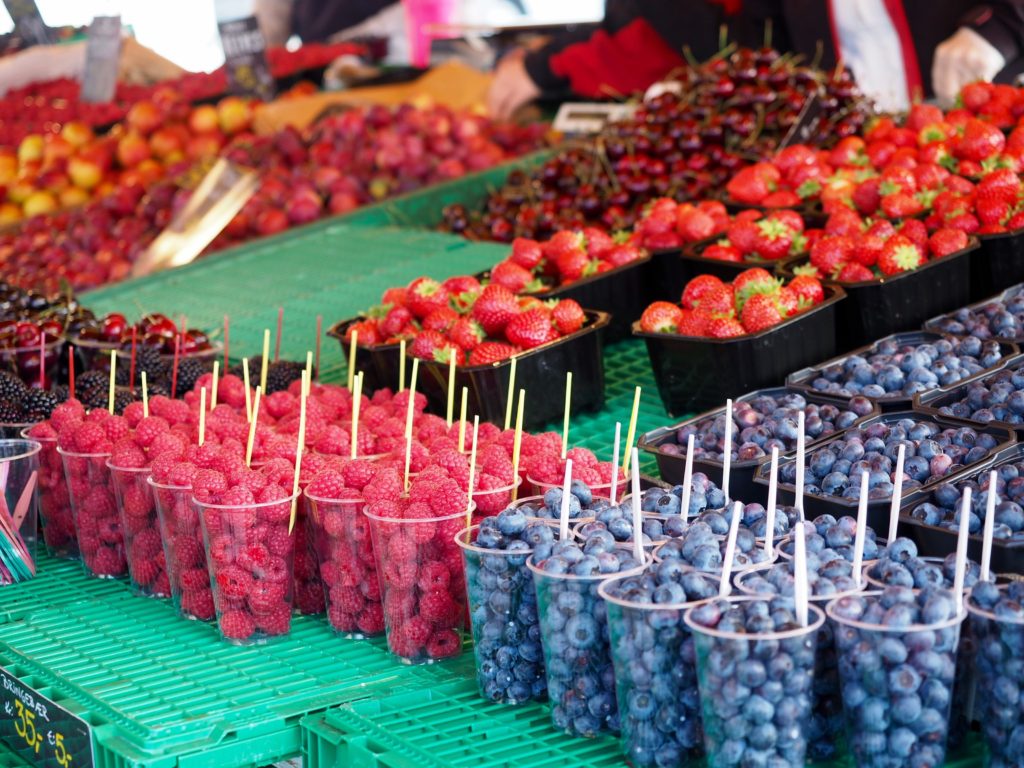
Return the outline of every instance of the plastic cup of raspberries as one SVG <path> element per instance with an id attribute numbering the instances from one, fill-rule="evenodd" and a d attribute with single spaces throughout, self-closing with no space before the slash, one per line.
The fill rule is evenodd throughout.
<path id="1" fill-rule="evenodd" d="M 620 719 L 621 748 L 629 764 L 638 768 L 685 765 L 703 755 L 703 737 L 693 637 L 682 619 L 687 608 L 718 594 L 718 580 L 695 572 L 685 572 L 675 563 L 650 566 L 642 575 L 612 577 L 600 585 L 599 594 L 605 600 Z"/>
<path id="2" fill-rule="evenodd" d="M 826 606 L 827 615 L 834 621 L 839 669 L 847 728 L 847 745 L 857 767 L 904 765 L 942 765 L 945 759 L 960 631 L 966 612 L 957 613 L 956 601 L 950 590 L 934 588 L 917 590 L 896 586 L 880 591 L 836 598 Z"/>
<path id="3" fill-rule="evenodd" d="M 454 538 L 465 526 L 467 512 L 463 510 L 447 515 L 431 516 L 428 505 L 408 502 L 406 497 L 395 502 L 383 501 L 366 507 L 365 514 L 369 521 L 378 570 L 388 645 L 392 653 L 406 664 L 427 664 L 458 655 L 461 651 L 466 612 L 466 597 L 462 557 Z"/>
<path id="4" fill-rule="evenodd" d="M 514 482 L 507 482 L 490 475 L 483 475 L 477 474 L 474 482 L 475 488 L 471 498 L 476 506 L 475 521 L 479 522 L 484 517 L 495 515 L 503 510 L 512 502 L 517 489 L 521 487 L 523 481 L 521 477 L 514 478 Z"/>
<path id="5" fill-rule="evenodd" d="M 62 458 L 81 557 L 87 574 L 100 578 L 116 578 L 127 574 L 127 566 L 120 518 L 114 496 L 112 479 L 107 463 L 111 453 L 80 453 L 64 449 L 58 446 L 57 450 Z"/>
<path id="6" fill-rule="evenodd" d="M 218 626 L 223 640 L 236 645 L 258 644 L 289 635 L 293 602 L 293 568 L 294 538 L 287 532 L 291 508 L 296 496 L 260 503 L 249 501 L 238 503 L 206 503 L 193 496 L 192 501 L 200 517 Z"/>
<path id="7" fill-rule="evenodd" d="M 183 618 L 211 622 L 216 616 L 207 561 L 198 510 L 192 505 L 192 487 L 160 483 L 149 477 L 148 482 L 152 490 L 163 542 L 171 596 L 179 615 Z"/>
<path id="8" fill-rule="evenodd" d="M 807 626 L 799 624 L 792 609 L 792 600 L 737 596 L 712 600 L 688 609 L 683 619 L 693 634 L 708 767 L 719 768 L 752 764 L 803 766 L 808 744 L 818 633 L 826 618 L 822 609 L 809 604 Z"/>
<path id="9" fill-rule="evenodd" d="M 63 460 L 57 450 L 57 437 L 52 427 L 46 424 L 38 424 L 23 430 L 20 436 L 40 442 L 38 491 L 40 520 L 43 538 L 48 552 L 55 557 L 67 559 L 78 559 L 79 551 L 68 487 L 64 474 Z"/>
<path id="10" fill-rule="evenodd" d="M 381 592 L 369 520 L 363 513 L 365 505 L 363 499 L 343 499 L 318 496 L 307 488 L 305 495 L 312 529 L 313 547 L 326 597 L 328 622 L 334 631 L 344 637 L 358 639 L 382 635 L 385 629 Z"/>
<path id="11" fill-rule="evenodd" d="M 1022 680 L 1021 669 L 1024 647 L 1024 582 L 1014 582 L 1000 586 L 986 580 L 977 584 L 972 590 L 966 604 L 977 645 L 978 691 L 977 701 L 978 717 L 988 748 L 991 768 L 1010 768 L 1024 764 L 1024 697 L 1021 693 Z"/>
<path id="12" fill-rule="evenodd" d="M 121 522 L 131 587 L 136 596 L 164 598 L 170 597 L 170 585 L 166 568 L 166 562 L 155 502 L 148 480 L 151 470 L 147 467 L 117 467 L 108 458 L 107 465 L 110 472 L 116 502 Z"/>
<path id="13" fill-rule="evenodd" d="M 319 572 L 317 555 L 315 551 L 315 524 L 311 521 L 307 501 L 304 493 L 300 493 L 297 503 L 296 521 L 292 532 L 294 539 L 293 571 L 294 575 L 294 602 L 296 611 L 301 614 L 313 616 L 324 614 L 326 606 L 325 588 Z"/>
<path id="14" fill-rule="evenodd" d="M 514 507 L 459 533 L 455 539 L 463 553 L 478 685 L 482 696 L 492 702 L 514 705 L 545 698 L 547 688 L 533 575 L 526 565 L 527 557 L 549 548 L 555 537 L 555 529 L 547 523 L 529 520 Z"/>
<path id="15" fill-rule="evenodd" d="M 527 562 L 527 567 L 533 572 L 553 726 L 570 736 L 591 737 L 618 729 L 619 715 L 616 702 L 614 673 L 609 642 L 605 604 L 598 592 L 599 584 L 613 574 L 639 575 L 650 560 L 640 563 L 634 559 L 632 548 L 614 545 L 602 540 L 594 546 L 570 540 L 556 542 L 548 553 L 536 553 Z M 537 554 L 549 554 L 540 560 Z"/>

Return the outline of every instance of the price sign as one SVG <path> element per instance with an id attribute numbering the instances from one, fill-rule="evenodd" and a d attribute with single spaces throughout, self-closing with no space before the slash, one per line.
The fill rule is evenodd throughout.
<path id="1" fill-rule="evenodd" d="M 566 102 L 561 105 L 553 122 L 553 129 L 559 132 L 573 135 L 598 134 L 608 123 L 630 118 L 635 112 L 637 107 L 633 104 L 617 103 L 602 103 Z"/>
<path id="2" fill-rule="evenodd" d="M 120 16 L 96 16 L 91 24 L 88 33 L 85 64 L 81 86 L 81 100 L 85 102 L 104 103 L 112 100 L 115 93 L 122 42 Z"/>
<path id="3" fill-rule="evenodd" d="M 234 93 L 253 96 L 266 101 L 273 98 L 276 89 L 266 56 L 266 43 L 255 16 L 251 16 L 233 20 L 219 22 L 218 27 L 225 55 L 225 65 L 230 90 Z"/>
<path id="4" fill-rule="evenodd" d="M 91 728 L 86 722 L 24 684 L 0 666 L 0 738 L 14 752 L 31 765 L 43 768 L 93 768 Z"/>
<path id="5" fill-rule="evenodd" d="M 43 20 L 35 0 L 3 0 L 5 6 L 9 13 L 14 24 L 16 34 L 29 45 L 40 45 L 51 44 L 53 41 L 50 30 Z"/>

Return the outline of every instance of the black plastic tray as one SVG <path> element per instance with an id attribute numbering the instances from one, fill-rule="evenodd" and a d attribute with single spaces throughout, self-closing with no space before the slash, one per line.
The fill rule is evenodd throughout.
<path id="1" fill-rule="evenodd" d="M 730 214 L 735 214 L 747 210 L 756 210 L 766 214 L 778 210 L 791 209 L 799 213 L 804 220 L 806 228 L 816 228 L 823 227 L 828 218 L 828 214 L 824 211 L 819 200 L 815 199 L 811 203 L 804 199 L 798 206 L 770 207 L 761 205 L 742 203 L 732 198 L 723 189 L 723 193 L 717 198 L 723 203 Z"/>
<path id="2" fill-rule="evenodd" d="M 978 301 L 1018 283 L 1024 281 L 1024 230 L 1018 230 L 1013 232 L 979 235 L 980 248 L 970 255 L 970 271 L 971 301 Z"/>
<path id="3" fill-rule="evenodd" d="M 370 346 L 356 344 L 356 370 L 364 374 L 363 389 L 368 392 L 387 387 L 395 392 L 399 382 L 400 343 Z M 343 358 L 348 362 L 350 349 L 345 337 L 348 327 L 363 318 L 351 318 L 336 322 L 326 333 L 327 336 L 336 339 L 341 346 Z"/>
<path id="4" fill-rule="evenodd" d="M 868 356 L 876 353 L 879 344 L 885 341 L 892 340 L 901 345 L 918 346 L 944 339 L 957 339 L 954 336 L 927 331 L 909 331 L 892 334 L 875 342 L 814 366 L 802 369 L 789 375 L 786 381 L 786 385 L 809 395 L 839 403 L 845 403 L 852 397 L 820 391 L 813 388 L 810 382 L 824 369 L 834 365 L 842 365 L 851 356 Z M 867 398 L 878 406 L 883 412 L 913 409 L 914 396 L 900 396 L 889 398 Z M 998 364 L 976 375 L 980 376 L 998 370 L 1005 365 L 1006 361 L 1020 352 L 1019 346 L 1008 342 L 999 342 L 1003 357 Z M 956 384 L 961 386 L 968 378 Z"/>
<path id="5" fill-rule="evenodd" d="M 685 476 L 686 453 L 679 455 L 666 454 L 659 450 L 660 445 L 672 439 L 672 434 L 684 426 L 717 416 L 725 412 L 725 404 L 670 426 L 661 427 L 641 435 L 638 444 L 638 449 L 654 456 L 657 462 L 660 477 L 672 485 L 681 484 Z M 732 497 L 749 503 L 756 502 L 763 504 L 767 502 L 767 487 L 754 482 L 755 473 L 762 463 L 770 463 L 770 455 L 757 459 L 731 462 L 730 493 Z M 778 397 L 787 394 L 799 394 L 805 397 L 808 403 L 842 405 L 842 403 L 791 387 L 774 387 L 753 391 L 736 398 L 734 402 L 751 401 L 761 396 Z M 723 462 L 694 456 L 693 471 L 703 473 L 721 487 L 723 472 Z M 856 425 L 881 413 L 876 405 L 872 412 L 857 420 Z M 835 435 L 831 435 L 807 442 L 807 447 L 815 446 Z M 796 450 L 780 454 L 780 460 L 793 454 Z"/>
<path id="6" fill-rule="evenodd" d="M 982 299 L 960 307 L 955 307 L 935 315 L 922 323 L 922 327 L 926 330 L 945 333 L 936 325 L 945 317 L 962 308 L 974 311 L 987 304 L 998 301 L 1005 301 L 1009 298 L 1013 298 L 1024 292 L 1024 284 L 1017 284 L 1005 288 L 1000 292 Z M 1024 342 L 1024 335 L 1007 339 L 998 339 L 1002 341 L 1009 341 L 1020 344 Z M 971 335 L 969 334 L 953 334 L 957 335 Z"/>
<path id="7" fill-rule="evenodd" d="M 900 533 L 915 541 L 922 556 L 944 556 L 956 551 L 958 532 L 937 526 L 928 525 L 910 515 L 914 507 L 930 500 L 931 494 L 925 493 L 908 505 L 902 507 L 900 519 Z M 1024 573 L 1024 537 L 1013 542 L 994 539 L 991 553 L 991 568 L 994 572 L 1019 574 Z M 1024 459 L 1024 445 L 1018 444 L 999 451 L 994 457 L 959 478 L 957 482 L 981 477 L 993 469 L 1004 464 Z M 980 562 L 983 539 L 982 534 L 969 534 L 968 539 L 968 557 L 976 562 Z"/>
<path id="8" fill-rule="evenodd" d="M 970 254 L 979 247 L 977 240 L 972 238 L 967 248 L 944 257 L 927 262 L 920 268 L 882 279 L 852 283 L 837 283 L 825 280 L 826 284 L 841 285 L 849 297 L 838 310 L 837 321 L 839 349 L 853 349 L 896 332 L 917 329 L 928 318 L 960 307 L 970 301 Z M 795 267 L 808 262 L 806 254 L 782 260 L 777 269 L 778 274 L 790 277 Z"/>
<path id="9" fill-rule="evenodd" d="M 776 326 L 761 332 L 728 339 L 718 339 L 643 332 L 634 322 L 633 335 L 645 339 L 660 395 L 667 412 L 671 415 L 681 415 L 718 406 L 727 398 L 769 386 L 778 386 L 790 371 L 836 355 L 836 307 L 846 295 L 839 286 L 825 286 L 826 297 L 822 303 Z"/>
<path id="10" fill-rule="evenodd" d="M 831 514 L 838 518 L 844 515 L 857 516 L 858 501 L 836 497 L 804 494 L 804 510 L 807 517 L 812 518 L 822 514 Z M 954 482 L 975 473 L 1003 451 L 1016 443 L 1013 433 L 1002 425 L 971 426 L 978 431 L 995 435 L 1000 441 L 989 457 L 945 476 L 944 481 Z M 924 414 L 914 411 L 894 411 L 863 420 L 858 425 L 859 429 L 878 422 L 891 423 L 907 417 L 919 421 L 931 421 L 944 428 L 959 428 L 964 426 L 963 422 Z M 877 531 L 888 530 L 890 499 L 878 499 L 868 501 L 868 525 Z M 926 485 L 920 488 L 904 488 L 900 504 L 902 510 L 927 498 L 930 486 Z M 794 484 L 778 482 L 778 504 L 795 506 L 796 493 Z M 755 482 L 767 487 L 769 483 L 768 469 L 762 465 L 755 474 Z M 815 445 L 815 449 L 819 449 L 842 436 L 838 435 Z M 787 463 L 795 460 L 795 455 L 789 455 Z M 783 463 L 780 459 L 780 470 Z"/>
<path id="11" fill-rule="evenodd" d="M 982 426 L 986 424 L 966 417 L 957 417 L 941 413 L 940 409 L 962 398 L 970 386 L 977 382 L 1007 370 L 1014 371 L 1024 366 L 1024 354 L 1017 354 L 1002 361 L 1000 365 L 971 377 L 953 386 L 940 388 L 914 396 L 914 410 L 924 414 L 974 427 Z M 986 422 L 1003 427 L 1020 437 L 1024 436 L 1024 425 L 1015 425 L 999 421 Z"/>
<path id="12" fill-rule="evenodd" d="M 684 246 L 679 254 L 679 272 L 682 282 L 680 292 L 688 281 L 701 274 L 711 274 L 725 281 L 730 281 L 743 272 L 751 268 L 760 267 L 772 273 L 776 272 L 779 265 L 784 263 L 786 259 L 769 260 L 759 259 L 734 262 L 705 258 L 702 254 L 707 247 L 718 241 L 721 237 L 717 237 Z"/>

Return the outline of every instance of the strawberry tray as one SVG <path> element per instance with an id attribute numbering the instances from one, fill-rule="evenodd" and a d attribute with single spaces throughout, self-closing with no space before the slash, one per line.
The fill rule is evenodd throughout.
<path id="1" fill-rule="evenodd" d="M 900 346 L 918 346 L 935 342 L 945 338 L 950 339 L 956 337 L 927 331 L 910 331 L 894 334 L 840 356 L 814 366 L 802 369 L 789 375 L 786 380 L 788 386 L 814 397 L 845 404 L 857 392 L 846 395 L 819 390 L 812 385 L 822 371 L 835 366 L 842 367 L 850 357 L 858 356 L 866 357 L 877 353 L 879 346 L 886 341 L 894 341 Z M 884 412 L 914 408 L 915 396 L 900 395 L 890 397 L 866 397 L 873 402 Z M 999 342 L 1002 358 L 998 364 L 980 372 L 979 376 L 995 371 L 1004 366 L 1009 359 L 1021 352 L 1016 344 L 1005 342 Z M 955 386 L 961 385 L 969 379 L 964 379 Z"/>
<path id="2" fill-rule="evenodd" d="M 633 335 L 645 340 L 660 395 L 666 410 L 673 417 L 719 406 L 728 398 L 768 386 L 777 386 L 791 371 L 835 355 L 837 306 L 843 306 L 845 294 L 841 286 L 827 285 L 822 303 L 765 331 L 733 338 L 720 339 L 645 332 L 634 322 Z"/>
<path id="3" fill-rule="evenodd" d="M 839 308 L 837 318 L 839 349 L 856 348 L 896 332 L 917 329 L 929 317 L 952 310 L 967 303 L 970 295 L 970 254 L 980 246 L 973 237 L 966 248 L 943 257 L 929 261 L 917 269 L 876 280 L 848 283 L 824 282 L 843 286 L 848 300 Z M 808 256 L 799 255 L 783 260 L 777 267 L 777 273 L 786 277 L 793 276 L 795 268 L 808 262 Z"/>
<path id="4" fill-rule="evenodd" d="M 965 397 L 972 386 L 1004 371 L 1015 371 L 1024 367 L 1024 353 L 1004 359 L 1001 365 L 971 377 L 953 386 L 940 388 L 916 395 L 914 399 L 914 410 L 937 417 L 975 427 L 987 424 L 995 424 L 1006 428 L 1015 433 L 1019 439 L 1024 436 L 1024 424 L 1013 424 L 997 420 L 985 422 L 973 419 L 968 416 L 956 416 L 949 412 L 948 408 Z"/>
<path id="5" fill-rule="evenodd" d="M 678 256 L 679 293 L 688 281 L 701 274 L 709 274 L 717 277 L 726 282 L 731 281 L 739 274 L 751 268 L 760 267 L 773 273 L 785 259 L 772 260 L 756 259 L 734 262 L 708 258 L 702 255 L 705 249 L 718 241 L 720 236 L 684 246 Z"/>
<path id="6" fill-rule="evenodd" d="M 976 431 L 994 435 L 999 442 L 987 457 L 973 464 L 960 468 L 941 478 L 942 482 L 954 482 L 972 474 L 993 461 L 994 457 L 1017 443 L 1012 432 L 1004 427 L 996 425 L 975 426 Z M 803 508 L 808 519 L 824 514 L 830 514 L 836 517 L 857 515 L 858 502 L 852 499 L 805 493 Z M 935 423 L 942 428 L 959 428 L 965 425 L 961 422 L 922 414 L 915 411 L 893 411 L 863 420 L 857 426 L 863 428 L 879 422 L 890 424 L 905 418 Z M 878 531 L 887 531 L 891 498 L 875 498 L 868 501 L 868 525 Z M 922 500 L 938 482 L 940 478 L 932 478 L 923 485 L 915 488 L 904 487 L 900 505 L 903 510 Z M 795 505 L 796 497 L 794 484 L 783 482 L 780 477 L 778 485 L 778 500 L 780 504 Z M 767 488 L 769 483 L 769 465 L 763 462 L 755 475 L 755 482 Z M 814 446 L 814 450 L 819 450 L 843 436 L 838 434 Z M 786 461 L 780 461 L 780 472 L 783 465 L 794 462 L 796 457 L 791 455 Z M 808 449 L 807 456 L 808 461 L 812 452 Z"/>
<path id="7" fill-rule="evenodd" d="M 970 273 L 971 301 L 979 301 L 1006 288 L 1024 281 L 1024 259 L 1021 254 L 1024 243 L 1024 231 L 1019 230 L 1013 232 L 977 235 L 981 247 L 972 253 L 970 259 Z"/>
<path id="8" fill-rule="evenodd" d="M 677 455 L 663 452 L 660 446 L 674 440 L 673 435 L 678 429 L 723 415 L 726 407 L 723 405 L 673 425 L 660 427 L 644 434 L 639 438 L 638 449 L 656 457 L 660 477 L 672 486 L 684 482 L 686 458 L 685 452 Z M 754 482 L 756 472 L 761 463 L 770 462 L 770 455 L 762 458 L 732 461 L 730 471 L 730 497 L 749 503 L 756 502 L 764 504 L 767 500 L 767 487 Z M 786 394 L 799 394 L 804 396 L 808 403 L 840 405 L 837 401 L 822 397 L 813 392 L 802 392 L 793 387 L 774 387 L 747 393 L 735 399 L 735 402 L 749 402 L 763 396 L 777 398 Z M 723 474 L 723 461 L 701 457 L 694 456 L 693 471 L 703 473 L 721 487 Z M 876 405 L 872 411 L 856 421 L 854 426 L 881 413 Z M 829 438 L 832 434 L 808 441 L 807 446 L 812 447 Z M 792 456 L 793 451 L 780 454 L 786 457 Z"/>

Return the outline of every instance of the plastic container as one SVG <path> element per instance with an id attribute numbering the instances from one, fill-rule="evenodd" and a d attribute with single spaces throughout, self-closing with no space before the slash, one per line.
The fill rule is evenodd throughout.
<path id="1" fill-rule="evenodd" d="M 463 555 L 475 659 L 476 678 L 481 696 L 491 702 L 514 705 L 546 699 L 547 689 L 534 578 L 525 561 L 533 554 L 533 549 L 487 549 L 474 544 L 480 526 L 474 526 L 457 534 L 455 539 Z"/>
<path id="2" fill-rule="evenodd" d="M 687 282 L 701 274 L 709 274 L 719 278 L 725 282 L 730 282 L 739 274 L 749 269 L 759 267 L 773 273 L 776 268 L 784 259 L 773 260 L 761 259 L 742 260 L 737 262 L 708 258 L 702 255 L 706 248 L 722 239 L 724 235 L 719 235 L 708 239 L 683 246 L 678 256 L 678 275 L 681 282 L 675 299 L 677 300 Z"/>
<path id="3" fill-rule="evenodd" d="M 200 517 L 218 626 L 223 640 L 236 645 L 253 645 L 288 636 L 292 623 L 294 538 L 288 533 L 289 514 L 297 495 L 279 501 L 242 505 L 224 505 L 204 503 L 192 497 L 192 502 Z"/>
<path id="4" fill-rule="evenodd" d="M 330 499 L 310 494 L 306 490 L 305 494 L 313 538 L 313 546 L 325 592 L 328 623 L 335 632 L 344 637 L 359 639 L 384 634 L 384 617 L 377 568 L 369 522 L 363 513 L 365 503 L 361 500 Z"/>
<path id="5" fill-rule="evenodd" d="M 122 529 L 131 587 L 136 596 L 162 598 L 171 597 L 170 585 L 155 501 L 149 481 L 150 468 L 120 468 L 107 461 Z"/>
<path id="6" fill-rule="evenodd" d="M 441 517 L 410 519 L 384 516 L 382 506 L 369 506 L 364 513 L 369 520 L 379 577 L 388 647 L 404 664 L 427 664 L 460 655 L 466 612 L 466 597 L 462 556 L 455 541 L 456 534 L 464 528 L 467 515 L 463 510 Z"/>
<path id="7" fill-rule="evenodd" d="M 497 514 L 511 504 L 513 500 L 514 491 L 522 486 L 523 481 L 521 477 L 516 477 L 514 483 L 496 488 L 483 490 L 479 488 L 478 482 L 480 475 L 479 468 L 474 477 L 477 488 L 472 495 L 472 500 L 475 505 L 474 516 L 474 521 L 479 523 L 479 518 Z"/>
<path id="8" fill-rule="evenodd" d="M 978 247 L 978 241 L 972 238 L 966 248 L 947 256 L 929 261 L 917 269 L 876 280 L 840 284 L 847 294 L 847 300 L 839 307 L 836 318 L 839 349 L 855 348 L 896 332 L 916 329 L 930 317 L 962 306 L 970 301 L 970 256 Z M 800 255 L 783 260 L 776 272 L 788 278 L 792 276 L 794 268 L 808 263 L 808 256 Z M 824 281 L 826 285 L 837 285 L 830 281 Z"/>
<path id="9" fill-rule="evenodd" d="M 858 501 L 850 499 L 806 493 L 802 503 L 807 518 L 812 519 L 822 514 L 830 514 L 836 517 L 857 515 Z M 976 431 L 994 435 L 999 443 L 986 458 L 974 464 L 962 467 L 941 478 L 941 482 L 955 482 L 985 466 L 995 456 L 1016 442 L 1009 430 L 998 425 L 976 426 Z M 933 417 L 913 411 L 894 411 L 866 419 L 857 428 L 865 428 L 880 422 L 890 424 L 905 418 L 921 421 L 933 422 L 942 428 L 959 428 L 964 425 L 952 420 Z M 891 498 L 871 498 L 868 503 L 868 514 L 867 525 L 878 531 L 888 530 L 888 521 Z M 905 508 L 921 499 L 922 494 L 939 481 L 933 478 L 919 489 L 904 486 L 900 507 Z M 793 484 L 781 481 L 781 476 L 778 485 L 779 504 L 795 505 L 795 488 Z M 761 464 L 755 476 L 755 482 L 767 488 L 769 481 L 769 464 Z M 837 435 L 816 445 L 814 450 L 819 450 L 843 436 Z M 794 461 L 796 457 L 789 457 L 785 463 L 780 460 L 780 472 L 783 464 Z M 808 451 L 806 457 L 809 462 L 812 452 Z"/>
<path id="10" fill-rule="evenodd" d="M 23 433 L 33 426 L 35 422 L 7 422 L 5 423 L 0 423 L 0 438 L 5 440 L 16 439 L 23 437 Z"/>
<path id="11" fill-rule="evenodd" d="M 688 609 L 683 619 L 693 635 L 703 718 L 705 748 L 709 768 L 721 768 L 746 765 L 751 753 L 765 760 L 764 765 L 774 764 L 793 766 L 803 765 L 808 741 L 818 633 L 825 620 L 822 610 L 814 605 L 808 605 L 808 626 L 791 630 L 756 633 L 736 633 L 706 626 L 699 622 L 697 612 L 715 605 L 766 603 L 770 611 L 775 602 L 763 598 L 733 597 Z M 776 667 L 785 669 L 785 697 L 773 707 L 771 690 L 778 681 L 769 678 L 767 673 Z"/>
<path id="12" fill-rule="evenodd" d="M 87 573 L 100 578 L 114 578 L 128 574 L 121 524 L 114 496 L 112 481 L 107 463 L 110 453 L 89 454 L 66 451 L 58 446 L 57 451 L 62 457 L 81 558 Z"/>
<path id="13" fill-rule="evenodd" d="M 216 616 L 207 560 L 198 511 L 191 501 L 191 487 L 156 483 L 151 476 L 148 480 L 154 498 L 163 541 L 164 553 L 172 599 L 180 617 L 201 621 L 212 621 Z"/>
<path id="14" fill-rule="evenodd" d="M 835 623 L 840 678 L 846 710 L 848 746 L 858 768 L 893 765 L 944 765 L 960 629 L 966 613 L 934 624 L 898 627 L 873 624 L 847 618 L 841 613 L 840 598 L 829 603 L 825 611 Z M 883 593 L 875 592 L 862 597 L 867 601 L 879 600 Z"/>
<path id="15" fill-rule="evenodd" d="M 68 487 L 64 474 L 63 462 L 57 450 L 57 438 L 35 437 L 31 436 L 31 427 L 21 431 L 21 437 L 40 443 L 38 497 L 39 495 L 39 518 L 43 538 L 48 552 L 55 557 L 67 559 L 79 559 L 79 551 Z"/>
<path id="16" fill-rule="evenodd" d="M 40 442 L 18 438 L 11 440 L 0 440 L 0 501 L 3 505 L 2 515 L 5 532 L 1 532 L 8 559 L 0 559 L 0 586 L 27 581 L 34 577 L 36 570 L 38 515 L 38 487 Z"/>
<path id="17" fill-rule="evenodd" d="M 549 573 L 537 566 L 531 557 L 526 564 L 534 576 L 548 690 L 551 703 L 551 720 L 555 730 L 570 736 L 593 737 L 601 733 L 617 730 L 618 714 L 606 610 L 598 589 L 608 574 L 589 576 Z M 624 576 L 639 575 L 650 562 L 649 558 L 643 565 L 620 573 Z"/>
<path id="18" fill-rule="evenodd" d="M 983 309 L 988 305 L 994 302 L 1005 302 L 1021 295 L 1024 290 L 1024 285 L 1017 284 L 1007 288 L 996 294 L 970 304 L 962 309 L 973 312 Z M 943 313 L 939 314 L 925 321 L 922 325 L 923 329 L 941 333 L 947 332 L 957 335 L 971 335 L 965 329 L 962 333 L 958 331 L 944 331 L 941 326 L 942 321 L 948 319 L 955 313 L 956 307 Z M 1008 338 L 996 337 L 1000 340 L 1024 344 L 1024 331 L 1020 335 Z M 999 290 L 1004 286 L 1000 286 L 995 289 Z"/>
<path id="19" fill-rule="evenodd" d="M 822 303 L 778 325 L 759 333 L 728 339 L 716 339 L 643 332 L 636 321 L 632 334 L 645 340 L 661 399 L 668 413 L 677 416 L 721 405 L 724 400 L 762 387 L 778 385 L 791 371 L 833 356 L 836 351 L 836 309 L 845 295 L 842 288 L 831 286 L 825 288 L 826 298 Z"/>
<path id="20" fill-rule="evenodd" d="M 893 341 L 900 346 L 911 346 L 915 347 L 954 337 L 928 331 L 909 331 L 894 334 L 830 360 L 792 373 L 786 379 L 787 386 L 818 398 L 829 399 L 835 402 L 844 403 L 859 392 L 846 395 L 819 390 L 813 387 L 813 382 L 823 370 L 834 366 L 842 367 L 850 357 L 857 356 L 867 357 L 877 353 L 879 345 L 885 341 Z M 891 393 L 897 395 L 892 397 L 871 397 L 863 394 L 883 411 L 912 409 L 916 396 Z M 1013 343 L 1001 342 L 1000 347 L 1002 358 L 999 364 L 987 369 L 981 373 L 987 373 L 998 369 L 1004 365 L 1008 359 L 1020 353 L 1019 347 Z M 922 396 L 938 390 L 937 388 L 918 395 Z"/>
<path id="21" fill-rule="evenodd" d="M 47 389 L 56 382 L 61 363 L 65 340 L 62 336 L 55 339 L 47 340 L 44 345 L 37 344 L 30 347 L 0 348 L 0 369 L 6 370 L 18 376 L 30 386 L 37 386 L 40 378 L 40 367 L 41 349 L 44 363 L 44 382 Z"/>
<path id="22" fill-rule="evenodd" d="M 722 403 L 717 407 L 673 425 L 661 427 L 641 435 L 637 444 L 640 451 L 653 455 L 657 462 L 660 478 L 673 485 L 683 484 L 686 460 L 685 449 L 679 455 L 666 453 L 659 449 L 661 445 L 675 441 L 674 435 L 679 429 L 724 414 L 726 406 Z M 770 463 L 770 454 L 762 458 L 732 461 L 730 467 L 730 494 L 733 499 L 763 503 L 767 502 L 767 488 L 754 482 L 754 477 L 759 466 L 766 461 Z M 777 398 L 787 394 L 801 394 L 809 403 L 843 405 L 838 401 L 820 397 L 813 392 L 797 391 L 791 387 L 773 387 L 748 393 L 736 398 L 734 402 L 751 402 L 762 396 Z M 695 456 L 692 464 L 694 472 L 702 472 L 720 487 L 723 479 L 723 465 L 721 461 Z M 854 425 L 881 413 L 877 406 L 872 412 L 857 420 Z M 808 441 L 805 446 L 812 448 L 832 435 Z M 790 456 L 795 450 L 795 445 L 793 451 L 781 452 L 779 457 Z"/>
<path id="23" fill-rule="evenodd" d="M 971 301 L 977 301 L 1001 291 L 1006 287 L 1024 281 L 1024 260 L 1020 259 L 1021 250 L 1024 246 L 1024 232 L 1018 230 L 1013 232 L 977 235 L 980 246 L 977 250 L 973 251 L 970 258 L 970 273 Z"/>
<path id="24" fill-rule="evenodd" d="M 294 527 L 291 533 L 294 539 L 293 555 L 294 593 L 294 607 L 299 614 L 313 616 L 325 614 L 326 608 L 326 590 L 320 574 L 317 554 L 315 550 L 316 540 L 315 524 L 311 521 L 303 484 L 297 503 L 296 517 Z"/>
<path id="25" fill-rule="evenodd" d="M 1016 371 L 1024 367 L 1024 355 L 1017 355 L 1003 360 L 1000 366 L 981 373 L 952 386 L 939 388 L 914 396 L 914 409 L 922 413 L 974 426 L 993 424 L 1004 426 L 1019 437 L 1024 436 L 1024 424 L 1012 424 L 998 420 L 987 422 L 978 421 L 968 416 L 954 416 L 947 412 L 949 408 L 966 397 L 972 385 L 1005 371 Z"/>

